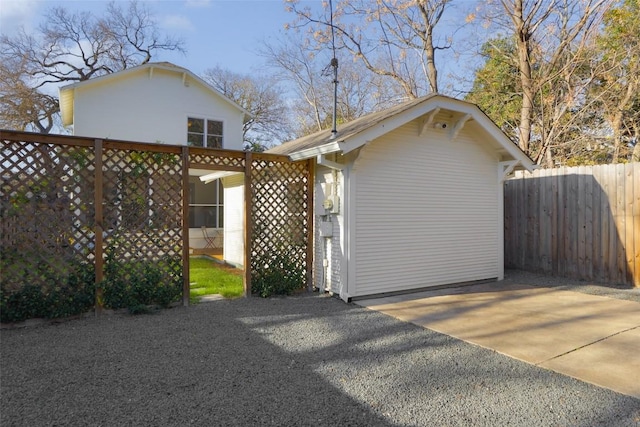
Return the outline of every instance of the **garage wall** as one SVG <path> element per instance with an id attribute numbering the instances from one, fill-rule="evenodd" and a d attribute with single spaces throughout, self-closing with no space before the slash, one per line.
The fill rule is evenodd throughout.
<path id="1" fill-rule="evenodd" d="M 355 269 L 355 290 L 350 296 L 366 295 L 498 277 L 499 229 L 501 222 L 499 217 L 497 171 L 498 159 L 465 128 L 454 141 L 449 140 L 449 130 L 431 129 L 422 137 L 418 136 L 420 122 L 414 121 L 364 146 L 354 166 L 357 182 L 353 204 L 356 231 L 350 267 Z"/>

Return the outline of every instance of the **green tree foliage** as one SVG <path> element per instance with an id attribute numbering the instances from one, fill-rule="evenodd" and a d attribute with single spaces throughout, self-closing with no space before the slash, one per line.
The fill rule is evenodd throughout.
<path id="1" fill-rule="evenodd" d="M 471 92 L 467 95 L 466 100 L 476 104 L 501 128 L 510 139 L 517 143 L 518 139 L 518 125 L 522 103 L 521 90 L 519 86 L 519 72 L 517 66 L 511 60 L 515 52 L 515 45 L 511 39 L 501 37 L 485 42 L 481 50 L 481 54 L 485 60 L 484 66 L 476 70 L 474 83 Z"/>
<path id="2" fill-rule="evenodd" d="M 611 130 L 613 151 L 612 159 L 615 163 L 622 158 L 626 158 L 630 153 L 632 144 L 637 144 L 640 134 L 640 19 L 640 3 L 636 0 L 623 0 L 618 7 L 611 10 L 605 15 L 603 31 L 598 38 L 595 50 L 599 60 L 596 71 L 598 76 L 591 88 L 590 96 L 597 100 L 595 103 Z"/>

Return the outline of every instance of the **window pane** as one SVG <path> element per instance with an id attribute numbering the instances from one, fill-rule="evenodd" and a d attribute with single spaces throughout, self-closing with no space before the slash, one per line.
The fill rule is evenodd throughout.
<path id="1" fill-rule="evenodd" d="M 187 140 L 187 144 L 190 146 L 199 147 L 203 147 L 203 137 L 205 137 L 201 134 L 193 134 L 189 133 L 188 136 Z"/>
<path id="2" fill-rule="evenodd" d="M 217 214 L 218 208 L 209 206 L 191 206 L 189 210 L 189 228 L 199 228 L 205 226 L 211 228 L 217 227 Z"/>
<path id="3" fill-rule="evenodd" d="M 217 204 L 216 189 L 216 182 L 214 182 L 207 184 L 204 183 L 197 177 L 190 176 L 189 179 L 190 185 L 194 186 L 191 188 L 190 201 L 191 204 Z"/>
<path id="4" fill-rule="evenodd" d="M 224 216 L 224 211 L 222 206 L 221 205 L 218 209 L 218 219 L 219 221 L 218 226 L 219 228 L 223 228 L 224 226 L 223 222 Z"/>
<path id="5" fill-rule="evenodd" d="M 222 137 L 218 136 L 207 136 L 207 147 L 212 148 L 222 148 Z"/>
<path id="6" fill-rule="evenodd" d="M 188 132 L 203 133 L 204 133 L 204 119 L 188 118 Z"/>
<path id="7" fill-rule="evenodd" d="M 207 134 L 209 135 L 222 136 L 223 134 L 223 122 L 219 121 L 215 121 L 209 120 L 207 123 Z"/>

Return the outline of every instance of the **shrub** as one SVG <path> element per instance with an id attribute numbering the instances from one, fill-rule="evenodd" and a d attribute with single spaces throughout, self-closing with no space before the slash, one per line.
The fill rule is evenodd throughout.
<path id="1" fill-rule="evenodd" d="M 39 272 L 45 279 L 43 284 L 35 284 L 29 283 L 19 286 L 12 282 L 3 280 L 0 287 L 0 322 L 17 322 L 32 318 L 53 318 L 64 317 L 79 314 L 87 311 L 94 305 L 94 283 L 95 279 L 92 265 L 85 263 L 78 263 L 70 262 L 66 265 L 61 267 L 57 272 L 48 266 L 41 265 Z M 38 271 L 32 271 L 29 275 L 25 275 L 26 280 Z"/>
<path id="2" fill-rule="evenodd" d="M 251 283 L 252 293 L 257 294 L 262 297 L 268 297 L 272 295 L 290 295 L 295 291 L 304 287 L 305 281 L 305 270 L 301 263 L 289 255 L 288 251 L 278 251 L 254 260 L 256 267 L 256 272 L 252 279 Z"/>
<path id="3" fill-rule="evenodd" d="M 150 305 L 158 305 L 162 307 L 168 307 L 171 303 L 179 300 L 182 293 L 182 286 L 181 277 L 173 277 L 169 274 L 174 271 L 172 260 L 168 259 L 156 261 L 116 261 L 108 257 L 105 269 L 105 279 L 100 285 L 103 290 L 104 307 L 115 309 L 127 308 L 131 314 L 147 313 Z"/>

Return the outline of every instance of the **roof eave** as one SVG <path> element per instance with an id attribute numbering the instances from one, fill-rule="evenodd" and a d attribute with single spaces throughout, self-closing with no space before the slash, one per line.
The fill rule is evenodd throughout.
<path id="1" fill-rule="evenodd" d="M 340 146 L 339 141 L 336 140 L 316 147 L 313 147 L 298 151 L 288 154 L 289 158 L 293 161 L 308 160 L 306 159 L 314 158 L 319 155 L 333 153 L 342 151 L 342 148 Z"/>

